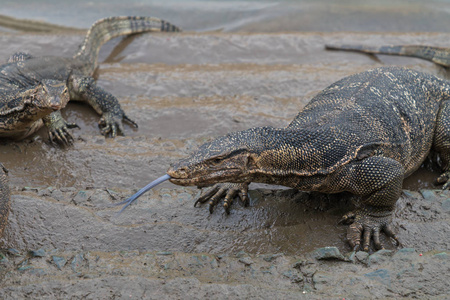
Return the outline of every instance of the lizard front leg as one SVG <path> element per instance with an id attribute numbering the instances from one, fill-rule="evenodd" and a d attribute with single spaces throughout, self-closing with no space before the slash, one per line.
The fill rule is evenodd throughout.
<path id="1" fill-rule="evenodd" d="M 99 122 L 99 126 L 102 134 L 106 136 L 109 135 L 114 138 L 119 133 L 123 134 L 124 132 L 122 122 L 123 120 L 127 121 L 137 128 L 138 126 L 134 121 L 128 118 L 120 106 L 117 98 L 97 85 L 92 77 L 81 77 L 72 75 L 69 81 L 69 83 L 71 98 L 85 101 L 88 103 L 102 116 Z"/>
<path id="2" fill-rule="evenodd" d="M 213 213 L 214 208 L 219 202 L 223 197 L 224 201 L 223 207 L 228 215 L 229 215 L 231 206 L 235 198 L 238 197 L 246 207 L 248 204 L 248 183 L 221 183 L 215 185 L 208 190 L 205 194 L 198 198 L 194 205 L 195 207 L 199 203 L 201 204 L 207 202 L 209 199 L 209 209 L 210 213 Z"/>
<path id="3" fill-rule="evenodd" d="M 400 163 L 393 159 L 379 156 L 374 156 L 349 164 L 337 177 L 341 184 L 344 183 L 345 189 L 357 195 L 362 196 L 362 201 L 356 210 L 347 214 L 342 218 L 341 222 L 350 224 L 347 234 L 347 238 L 352 248 L 357 249 L 362 244 L 364 251 L 368 251 L 372 237 L 376 249 L 382 249 L 383 247 L 378 236 L 382 230 L 389 237 L 394 239 L 398 246 L 399 242 L 391 227 L 391 220 L 396 201 L 400 197 L 404 175 L 404 168 Z"/>
<path id="4" fill-rule="evenodd" d="M 56 142 L 62 144 L 68 145 L 73 142 L 73 138 L 71 134 L 68 129 L 71 128 L 79 128 L 78 124 L 72 123 L 67 123 L 62 116 L 60 111 L 56 111 L 48 115 L 43 118 L 43 122 L 49 131 L 49 137 L 51 142 Z"/>

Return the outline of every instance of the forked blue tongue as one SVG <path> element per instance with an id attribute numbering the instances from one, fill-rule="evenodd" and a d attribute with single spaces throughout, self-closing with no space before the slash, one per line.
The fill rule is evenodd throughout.
<path id="1" fill-rule="evenodd" d="M 150 183 L 133 195 L 127 199 L 121 202 L 115 204 L 116 206 L 125 204 L 121 210 L 120 209 L 119 214 L 125 210 L 128 206 L 143 194 L 154 187 L 167 180 L 171 178 L 170 176 L 166 174 L 167 175 L 162 176 L 159 178 Z"/>

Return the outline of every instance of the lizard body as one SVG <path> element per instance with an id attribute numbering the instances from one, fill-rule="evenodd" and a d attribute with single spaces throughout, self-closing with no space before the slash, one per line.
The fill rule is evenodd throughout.
<path id="1" fill-rule="evenodd" d="M 356 210 L 344 215 L 343 221 L 350 224 L 347 234 L 350 245 L 356 248 L 362 245 L 364 250 L 368 250 L 372 238 L 376 249 L 383 248 L 378 235 L 382 231 L 399 242 L 390 225 L 393 210 L 401 193 L 403 179 L 419 167 L 433 148 L 440 156 L 444 173 L 437 180 L 447 188 L 450 170 L 450 83 L 431 75 L 398 67 L 383 67 L 352 75 L 333 84 L 314 97 L 286 128 L 259 127 L 228 134 L 203 145 L 191 156 L 172 165 L 167 172 L 172 183 L 180 185 L 214 186 L 196 201 L 201 203 L 209 201 L 211 211 L 222 198 L 227 212 L 235 196 L 247 203 L 248 183 L 255 182 L 281 185 L 305 191 L 317 191 L 327 193 L 349 192 L 360 197 Z"/>

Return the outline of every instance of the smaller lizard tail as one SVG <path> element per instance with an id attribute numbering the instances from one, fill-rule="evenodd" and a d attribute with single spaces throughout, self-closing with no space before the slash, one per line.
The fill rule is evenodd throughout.
<path id="1" fill-rule="evenodd" d="M 88 32 L 83 43 L 80 45 L 79 50 L 74 56 L 74 58 L 79 58 L 89 62 L 92 67 L 92 72 L 94 71 L 97 65 L 98 54 L 101 46 L 106 42 L 116 37 L 130 34 L 153 31 L 154 32 L 177 32 L 182 30 L 179 28 L 161 19 L 151 17 L 129 16 L 120 16 L 118 17 L 112 17 L 101 19 L 94 23 Z"/>
<path id="2" fill-rule="evenodd" d="M 446 67 L 450 67 L 450 48 L 445 48 L 425 46 L 415 45 L 382 46 L 378 47 L 374 46 L 354 45 L 347 45 L 326 45 L 325 48 L 329 50 L 335 50 L 350 51 L 361 52 L 371 54 L 382 54 L 404 56 L 415 57 L 427 60 Z"/>

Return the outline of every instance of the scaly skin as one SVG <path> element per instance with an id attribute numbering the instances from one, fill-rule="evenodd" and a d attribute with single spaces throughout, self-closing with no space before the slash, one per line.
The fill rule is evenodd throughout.
<path id="1" fill-rule="evenodd" d="M 431 75 L 397 67 L 384 67 L 353 75 L 336 82 L 315 96 L 286 128 L 262 127 L 231 133 L 203 145 L 192 156 L 173 165 L 167 172 L 173 184 L 202 187 L 217 184 L 196 202 L 210 202 L 211 212 L 220 199 L 225 198 L 224 206 L 227 211 L 236 196 L 247 202 L 247 190 L 249 182 L 256 182 L 281 185 L 305 191 L 316 191 L 326 193 L 350 192 L 362 198 L 357 203 L 357 209 L 345 215 L 341 221 L 350 225 L 347 234 L 350 245 L 356 249 L 361 246 L 367 252 L 372 238 L 376 250 L 383 247 L 379 238 L 380 230 L 399 243 L 390 225 L 393 211 L 401 192 L 403 179 L 419 168 L 433 147 L 440 155 L 444 172 L 440 182 L 447 182 L 450 172 L 450 83 Z"/>
<path id="2" fill-rule="evenodd" d="M 327 45 L 324 47 L 328 50 L 336 50 L 349 51 L 360 52 L 370 54 L 380 54 L 393 55 L 415 57 L 427 60 L 435 63 L 444 67 L 450 67 L 450 48 L 445 48 L 428 46 L 416 45 L 394 45 L 376 46 L 354 45 L 344 45 Z"/>
<path id="3" fill-rule="evenodd" d="M 84 42 L 80 45 L 79 50 L 72 58 L 47 56 L 43 57 L 34 57 L 28 53 L 19 52 L 12 55 L 6 64 L 0 66 L 0 136 L 20 139 L 32 134 L 45 123 L 49 129 L 49 135 L 52 140 L 64 144 L 70 143 L 72 137 L 67 129 L 77 125 L 65 122 L 59 111 L 70 100 L 85 101 L 95 109 L 102 117 L 100 121 L 101 133 L 114 137 L 119 133 L 123 133 L 122 120 L 126 120 L 137 127 L 136 123 L 128 118 L 123 111 L 117 99 L 110 93 L 97 86 L 92 76 L 97 66 L 98 53 L 102 44 L 115 37 L 143 32 L 180 31 L 180 29 L 162 20 L 149 17 L 112 17 L 97 21 L 88 32 Z M 37 93 L 44 88 L 45 93 Z"/>
<path id="4" fill-rule="evenodd" d="M 4 230 L 7 225 L 7 224 L 9 213 L 11 203 L 10 202 L 10 190 L 8 184 L 7 169 L 0 164 L 0 239 L 3 235 Z"/>

